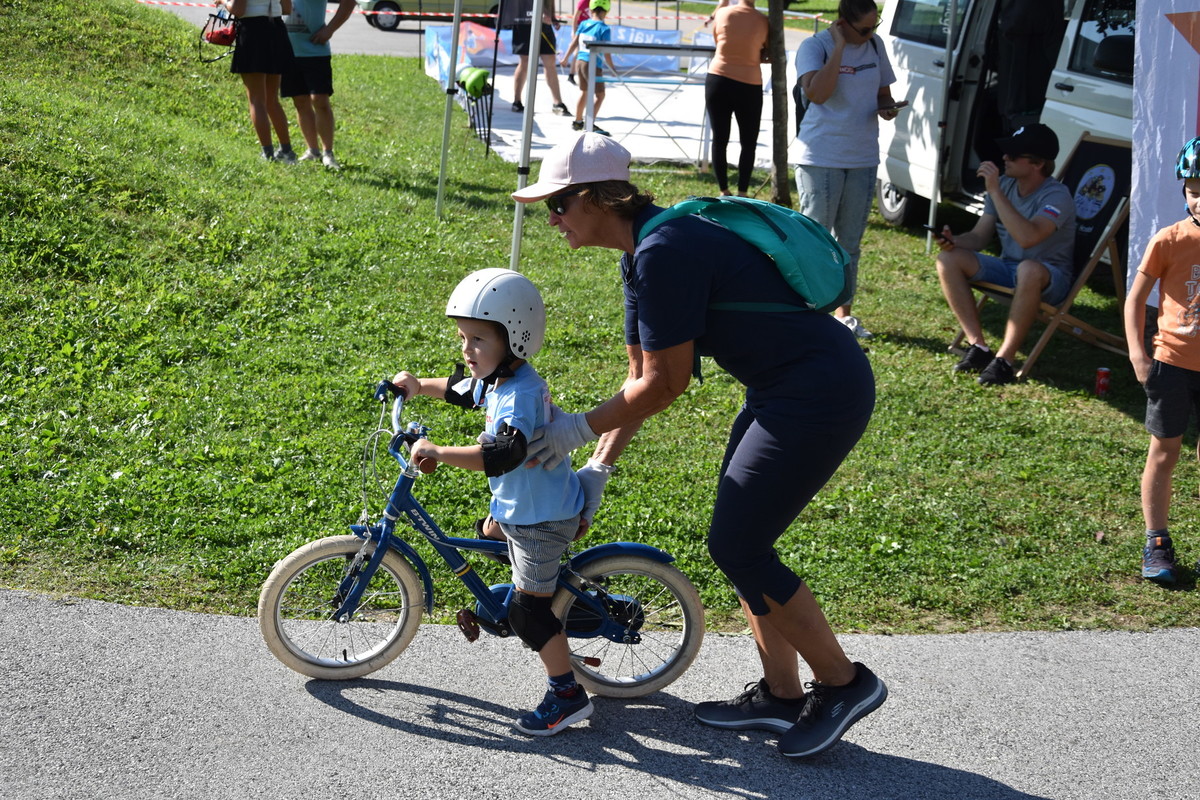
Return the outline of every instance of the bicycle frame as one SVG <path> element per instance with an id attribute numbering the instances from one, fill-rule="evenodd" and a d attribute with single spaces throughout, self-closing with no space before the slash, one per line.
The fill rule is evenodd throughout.
<path id="1" fill-rule="evenodd" d="M 502 599 L 486 585 L 460 551 L 469 551 L 496 554 L 508 552 L 504 541 L 448 536 L 437 524 L 411 493 L 419 471 L 402 453 L 402 446 L 427 436 L 429 429 L 411 422 L 405 431 L 400 431 L 400 412 L 404 398 L 396 397 L 392 411 L 392 435 L 387 451 L 400 465 L 402 470 L 390 495 L 382 517 L 377 523 L 350 525 L 351 532 L 365 541 L 359 559 L 363 558 L 367 543 L 374 542 L 376 546 L 364 569 L 349 569 L 337 593 L 342 603 L 333 616 L 337 619 L 350 619 L 357 609 L 362 596 L 389 548 L 399 553 L 416 569 L 423 583 L 427 612 L 432 613 L 434 602 L 433 580 L 428 566 L 417 551 L 394 532 L 401 518 L 425 538 L 478 602 L 476 621 L 491 633 L 504 637 L 512 634 L 507 622 L 511 587 Z M 640 543 L 617 542 L 591 547 L 571 557 L 561 569 L 558 583 L 595 611 L 605 624 L 586 631 L 573 631 L 567 626 L 567 635 L 578 638 L 605 637 L 615 642 L 639 643 L 638 633 L 611 619 L 601 599 L 609 597 L 600 586 L 591 585 L 574 571 L 597 559 L 619 554 L 640 555 L 662 563 L 674 562 L 674 557 L 660 549 Z M 573 575 L 582 586 L 582 590 L 565 578 Z"/>

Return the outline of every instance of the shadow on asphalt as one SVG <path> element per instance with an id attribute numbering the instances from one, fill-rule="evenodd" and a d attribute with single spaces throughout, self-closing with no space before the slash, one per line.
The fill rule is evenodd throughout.
<path id="1" fill-rule="evenodd" d="M 648 780 L 668 779 L 706 790 L 747 798 L 780 797 L 808 800 L 842 800 L 848 797 L 907 800 L 960 800 L 965 797 L 994 800 L 1046 800 L 977 774 L 925 762 L 875 753 L 847 741 L 818 756 L 790 763 L 776 752 L 774 737 L 767 733 L 718 731 L 694 723 L 690 704 L 663 692 L 631 700 L 595 698 L 596 711 L 589 722 L 552 737 L 528 738 L 512 730 L 511 721 L 523 711 L 456 692 L 432 687 L 386 680 L 363 679 L 341 682 L 309 680 L 305 689 L 318 701 L 367 722 L 423 738 L 470 764 L 476 749 L 479 762 L 506 753 L 524 756 L 540 756 L 557 763 L 573 763 L 588 771 L 601 766 L 620 766 L 645 772 Z"/>

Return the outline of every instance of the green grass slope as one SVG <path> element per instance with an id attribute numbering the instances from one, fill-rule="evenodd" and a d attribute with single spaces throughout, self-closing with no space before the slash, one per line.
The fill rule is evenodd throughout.
<path id="1" fill-rule="evenodd" d="M 77 3 L 14 1 L 0 7 L 8 47 L 0 77 L 0 353 L 0 585 L 165 607 L 249 614 L 272 562 L 309 539 L 343 532 L 364 509 L 360 453 L 378 413 L 368 396 L 376 380 L 401 368 L 443 375 L 458 355 L 442 311 L 449 289 L 471 269 L 508 265 L 516 169 L 485 152 L 455 111 L 444 220 L 434 215 L 444 96 L 414 60 L 338 56 L 335 68 L 340 174 L 307 164 L 291 168 L 259 161 L 239 83 L 226 66 L 197 61 L 194 30 L 168 13 L 127 0 L 93 0 L 82 18 Z M 950 374 L 952 325 L 920 236 L 873 224 L 867 235 L 858 310 L 878 336 L 870 349 L 880 388 L 878 410 L 866 438 L 781 544 L 782 555 L 808 578 L 838 630 L 923 631 L 1073 627 L 1141 627 L 1195 624 L 1200 604 L 1195 591 L 1165 592 L 1136 578 L 1141 535 L 1137 482 L 1145 450 L 1140 392 L 1124 362 L 1064 338 L 1055 341 L 1029 384 L 989 391 Z M 719 625 L 735 607 L 731 590 L 706 557 L 704 535 L 725 433 L 740 400 L 738 386 L 710 363 L 705 381 L 644 428 L 611 484 L 593 537 L 651 542 L 676 554 Z M 615 253 L 568 251 L 535 206 L 526 221 L 521 267 L 543 288 L 550 314 L 547 350 L 536 360 L 564 409 L 578 411 L 616 389 L 624 371 Z M 447 529 L 462 530 L 486 508 L 481 476 L 444 468 L 420 484 L 420 496 Z M 1183 556 L 1200 556 L 1200 536 L 1194 536 L 1196 472 L 1181 464 L 1173 517 Z M 637 177 L 666 201 L 712 191 L 712 180 L 686 169 L 659 166 Z M 412 408 L 443 441 L 470 442 L 481 420 L 428 399 Z M 447 571 L 438 569 L 439 610 L 453 610 L 467 601 Z M 1103 401 L 1088 394 L 1095 366 L 1113 366 L 1114 393 Z M 1113 297 L 1088 293 L 1084 311 L 1116 324 Z M 377 514 L 379 491 L 371 478 L 367 506 Z M 484 577 L 500 582 L 504 569 L 486 563 Z M 994 334 L 1003 326 L 998 310 L 986 318 Z"/>

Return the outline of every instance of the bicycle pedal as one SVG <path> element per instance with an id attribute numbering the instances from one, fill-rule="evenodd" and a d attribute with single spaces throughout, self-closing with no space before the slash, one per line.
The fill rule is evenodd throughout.
<path id="1" fill-rule="evenodd" d="M 467 609 L 463 609 L 457 612 L 456 617 L 457 626 L 469 643 L 473 643 L 479 638 L 480 632 L 480 627 L 473 612 Z"/>
<path id="2" fill-rule="evenodd" d="M 601 659 L 594 657 L 584 657 L 580 660 L 587 666 L 592 668 L 596 668 L 600 667 L 601 663 Z"/>

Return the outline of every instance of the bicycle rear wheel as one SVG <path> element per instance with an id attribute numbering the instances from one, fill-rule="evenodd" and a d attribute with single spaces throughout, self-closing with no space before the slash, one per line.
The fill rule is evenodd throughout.
<path id="1" fill-rule="evenodd" d="M 573 667 L 578 681 L 596 695 L 621 698 L 639 697 L 661 689 L 682 675 L 698 655 L 704 632 L 703 606 L 693 585 L 676 567 L 639 556 L 611 556 L 593 562 L 567 578 L 573 587 L 587 593 L 586 601 L 560 585 L 553 598 L 552 608 L 566 628 Z"/>
<path id="2" fill-rule="evenodd" d="M 337 620 L 333 616 L 343 603 L 340 594 L 347 581 L 365 566 L 375 546 L 370 545 L 359 559 L 365 540 L 349 535 L 324 538 L 304 545 L 276 564 L 262 589 L 258 606 L 259 627 L 270 651 L 289 668 L 313 678 L 336 680 L 356 678 L 379 669 L 399 655 L 409 645 L 420 623 L 423 606 L 423 587 L 413 567 L 395 551 L 387 552 L 350 620 Z"/>

